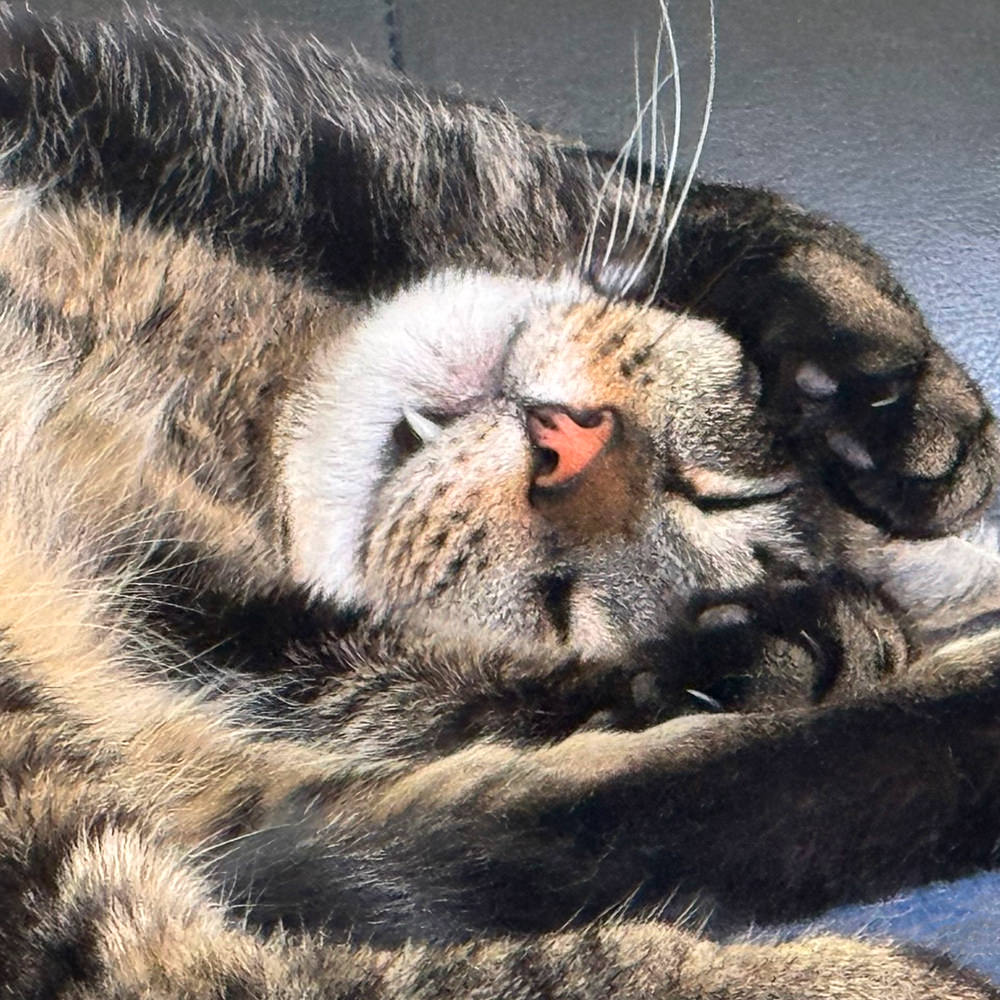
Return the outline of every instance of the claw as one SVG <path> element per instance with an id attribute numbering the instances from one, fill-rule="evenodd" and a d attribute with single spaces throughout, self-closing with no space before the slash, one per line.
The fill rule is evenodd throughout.
<path id="1" fill-rule="evenodd" d="M 442 426 L 411 407 L 404 407 L 402 413 L 403 417 L 415 435 L 425 444 L 432 442 L 441 434 Z"/>
<path id="2" fill-rule="evenodd" d="M 900 397 L 900 393 L 896 392 L 880 400 L 870 403 L 871 407 L 875 408 L 887 406 L 891 405 L 898 401 Z"/>
<path id="3" fill-rule="evenodd" d="M 708 706 L 715 711 L 723 711 L 724 707 L 721 702 L 709 695 L 699 690 L 689 688 L 684 691 L 693 698 L 702 703 Z"/>

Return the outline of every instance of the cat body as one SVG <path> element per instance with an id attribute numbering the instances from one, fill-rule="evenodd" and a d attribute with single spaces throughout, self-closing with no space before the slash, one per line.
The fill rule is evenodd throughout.
<path id="1" fill-rule="evenodd" d="M 664 243 L 664 179 L 526 126 L 505 112 L 429 95 L 397 78 L 304 42 L 176 31 L 151 16 L 119 26 L 69 26 L 5 14 L 0 105 L 5 151 L 0 212 L 2 501 L 0 729 L 0 980 L 12 996 L 368 996 L 987 997 L 996 991 L 941 959 L 839 937 L 721 945 L 695 933 L 681 917 L 696 911 L 723 927 L 789 917 L 990 865 L 997 835 L 997 635 L 982 617 L 994 610 L 993 563 L 963 574 L 964 540 L 913 542 L 959 530 L 987 505 L 997 473 L 996 433 L 978 390 L 930 338 L 917 311 L 876 256 L 850 234 L 761 192 L 694 184 Z M 933 597 L 920 582 L 945 557 L 961 582 Z"/>

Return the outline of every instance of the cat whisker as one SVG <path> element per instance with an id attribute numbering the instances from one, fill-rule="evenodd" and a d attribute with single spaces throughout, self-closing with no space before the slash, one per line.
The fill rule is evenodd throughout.
<path id="1" fill-rule="evenodd" d="M 622 160 L 627 158 L 636 129 L 634 129 L 605 173 L 602 183 L 596 194 L 594 211 L 586 239 L 578 257 L 578 273 L 585 277 L 591 272 L 593 261 L 593 253 L 604 207 L 606 194 Z"/>
<path id="2" fill-rule="evenodd" d="M 654 101 L 656 94 L 672 80 L 672 73 L 657 82 L 654 92 L 638 110 L 636 123 L 611 164 L 606 171 L 601 185 L 595 197 L 595 208 L 586 239 L 578 257 L 578 272 L 585 277 L 589 274 L 593 264 L 593 253 L 607 194 L 613 180 L 623 162 L 627 163 L 634 143 L 643 126 L 644 119 Z M 641 167 L 637 172 L 635 184 L 638 198 L 642 190 Z M 658 75 L 660 38 L 658 38 L 654 80 Z M 609 245 L 614 246 L 614 240 L 610 240 Z M 641 163 L 641 154 L 636 161 Z M 654 109 L 653 116 L 654 120 L 656 113 Z"/>
<path id="3" fill-rule="evenodd" d="M 657 293 L 665 272 L 669 247 L 667 240 L 660 239 L 659 263 L 657 271 L 657 277 L 653 285 L 653 289 L 645 303 L 647 307 L 652 304 L 653 299 Z M 664 183 L 664 191 L 669 191 L 670 185 L 669 177 L 672 177 L 677 151 L 677 144 L 678 134 L 675 128 L 675 143 L 669 155 L 667 177 Z M 661 141 L 666 153 L 667 145 L 666 130 L 661 123 Z"/>
<path id="4" fill-rule="evenodd" d="M 647 189 L 647 211 L 650 206 L 649 197 L 654 188 L 656 167 L 657 149 L 655 139 L 655 122 L 659 120 L 658 97 L 659 89 L 654 83 L 660 78 L 660 64 L 664 34 L 664 24 L 661 18 L 657 36 L 653 72 L 654 89 L 651 95 L 651 107 L 650 116 L 653 127 L 654 140 L 651 144 L 651 151 Z M 676 68 L 674 64 L 668 78 L 672 79 Z M 636 177 L 641 181 L 641 168 Z"/>
<path id="5" fill-rule="evenodd" d="M 679 61 L 676 48 L 676 42 L 666 4 L 661 1 L 661 8 L 666 26 L 672 62 L 676 69 L 676 76 L 674 88 L 674 99 L 673 133 L 666 172 L 663 182 L 665 191 L 669 192 L 673 183 L 679 151 L 682 114 L 681 104 L 682 98 L 679 73 Z M 664 238 L 661 242 L 661 255 L 654 289 L 658 291 L 665 270 L 669 244 Z M 660 128 L 665 153 L 666 151 L 666 131 L 662 122 Z"/>
<path id="6" fill-rule="evenodd" d="M 693 157 L 683 185 L 678 195 L 670 221 L 661 238 L 664 249 L 664 253 L 658 275 L 646 300 L 646 305 L 651 305 L 659 291 L 666 265 L 666 249 L 672 236 L 686 201 L 703 153 L 714 103 L 717 68 L 717 33 L 715 0 L 709 0 L 709 12 L 710 24 L 709 75 L 705 104 L 699 136 Z M 661 0 L 661 8 L 669 28 L 669 24 L 666 0 Z M 675 85 L 679 90 L 680 80 L 678 71 Z M 669 38 L 673 37 L 670 31 Z"/>
<path id="7" fill-rule="evenodd" d="M 642 193 L 642 186 L 639 180 L 644 149 L 644 130 L 645 106 L 642 102 L 641 94 L 638 40 L 634 37 L 634 91 L 638 131 L 638 136 L 636 157 L 637 171 L 632 183 L 632 193 L 629 217 L 622 243 L 623 246 L 627 246 L 634 228 Z"/>
<path id="8" fill-rule="evenodd" d="M 680 132 L 682 117 L 682 93 L 680 85 L 680 70 L 675 37 L 669 17 L 667 5 L 661 1 L 661 8 L 666 29 L 671 58 L 671 62 L 675 79 L 674 88 L 673 136 L 664 184 L 667 189 L 672 185 L 680 146 Z"/>
<path id="9" fill-rule="evenodd" d="M 621 163 L 618 173 L 618 181 L 614 212 L 610 234 L 607 243 L 601 266 L 606 268 L 616 242 L 618 228 L 620 220 L 627 172 L 631 150 L 631 137 L 625 154 L 620 156 Z M 641 133 L 641 117 L 640 120 L 640 135 Z"/>
<path id="10" fill-rule="evenodd" d="M 644 104 L 641 99 L 639 68 L 638 41 L 634 37 L 634 85 L 636 116 L 636 121 L 627 144 L 629 155 L 622 156 L 622 162 L 613 223 L 601 265 L 602 275 L 607 267 L 615 245 L 626 178 L 626 170 L 630 157 L 633 137 L 637 140 L 635 160 L 637 171 L 632 183 L 633 187 L 629 217 L 622 245 L 627 246 L 638 210 L 638 203 L 641 193 L 641 166 L 643 159 L 644 122 L 647 111 L 659 88 L 654 75 L 654 92 Z"/>
<path id="11" fill-rule="evenodd" d="M 619 294 L 623 297 L 627 295 L 645 268 L 654 247 L 658 245 L 657 235 L 666 217 L 669 194 L 669 182 L 663 184 L 653 220 L 650 226 L 650 236 L 642 256 L 631 272 L 628 280 Z M 666 34 L 670 51 L 671 63 L 671 70 L 669 75 L 675 95 L 675 128 L 679 128 L 680 116 L 680 72 L 673 32 L 666 4 L 661 0 L 661 22 L 658 38 L 656 71 L 658 75 L 658 64 L 662 37 Z M 653 141 L 649 168 L 648 191 L 655 191 L 657 153 L 659 142 Z M 659 117 L 657 105 L 654 101 L 652 112 L 653 129 L 656 136 Z M 670 169 L 669 158 L 667 165 Z"/>

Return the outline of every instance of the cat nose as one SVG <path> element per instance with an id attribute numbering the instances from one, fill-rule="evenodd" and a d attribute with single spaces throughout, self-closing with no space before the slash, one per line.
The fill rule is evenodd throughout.
<path id="1" fill-rule="evenodd" d="M 532 486 L 543 490 L 556 489 L 574 481 L 602 454 L 612 438 L 615 430 L 615 416 L 609 409 L 587 410 L 573 410 L 557 406 L 536 406 L 527 410 L 527 433 L 535 450 Z"/>

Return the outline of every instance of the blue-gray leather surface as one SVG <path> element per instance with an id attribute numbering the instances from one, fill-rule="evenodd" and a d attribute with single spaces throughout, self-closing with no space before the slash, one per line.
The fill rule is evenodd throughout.
<path id="1" fill-rule="evenodd" d="M 939 336 L 984 384 L 994 405 L 1000 407 L 1000 364 L 997 326 L 1000 302 L 1000 2 L 993 0 L 718 0 L 718 88 L 701 171 L 707 176 L 769 186 L 805 205 L 851 224 L 892 262 Z M 634 118 L 633 49 L 637 49 L 643 92 L 648 92 L 658 15 L 657 0 L 295 0 L 187 0 L 169 5 L 171 11 L 200 11 L 217 20 L 240 25 L 254 19 L 308 30 L 338 47 L 351 46 L 382 62 L 394 56 L 413 77 L 483 98 L 501 97 L 511 108 L 552 128 L 613 149 L 627 137 Z M 925 944 L 942 943 L 1000 980 L 1000 878 L 988 875 L 909 895 L 882 906 L 845 908 L 829 918 L 832 926 L 905 936 Z M 700 124 L 708 57 L 707 0 L 672 0 L 671 12 L 680 47 L 684 125 L 689 153 Z M 72 13 L 115 12 L 120 4 L 103 0 L 35 0 L 34 8 Z"/>

